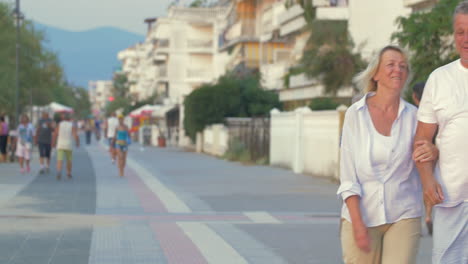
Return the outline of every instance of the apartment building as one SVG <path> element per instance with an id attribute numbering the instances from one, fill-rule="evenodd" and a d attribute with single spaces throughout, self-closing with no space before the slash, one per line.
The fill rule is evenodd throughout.
<path id="1" fill-rule="evenodd" d="M 275 31 L 276 16 L 280 9 L 284 9 L 279 0 L 231 0 L 225 19 L 227 22 L 224 29 L 219 36 L 220 45 L 220 52 L 229 52 L 229 60 L 226 66 L 229 71 L 255 71 L 259 70 L 261 64 L 272 63 L 276 52 L 285 48 L 285 41 L 279 38 Z"/>
<path id="2" fill-rule="evenodd" d="M 427 5 L 428 2 L 435 2 L 431 0 L 420 1 L 412 0 L 397 0 L 393 1 L 379 0 L 310 0 L 315 10 L 315 19 L 320 20 L 336 20 L 347 21 L 348 31 L 355 45 L 355 51 L 360 53 L 367 61 L 372 55 L 384 46 L 392 43 L 391 36 L 397 29 L 396 19 L 400 16 L 408 16 L 412 10 L 408 7 L 416 8 L 420 8 Z M 297 1 L 290 1 L 291 6 L 279 15 L 280 27 L 280 32 L 281 36 L 287 36 L 294 41 L 290 62 L 290 66 L 297 64 L 301 57 L 308 37 L 314 33 L 303 29 L 306 24 L 304 17 L 304 11 L 299 4 L 293 4 Z M 304 74 L 289 76 L 289 89 L 281 89 L 279 93 L 280 99 L 288 109 L 307 104 L 313 98 L 324 96 L 324 87 L 317 80 L 306 77 Z M 347 98 L 353 96 L 353 90 L 349 87 L 341 90 L 336 96 Z M 409 2 L 412 2 L 411 7 Z"/>
<path id="3" fill-rule="evenodd" d="M 99 80 L 95 81 L 90 81 L 88 84 L 88 92 L 93 114 L 97 115 L 101 115 L 105 110 L 106 104 L 112 99 L 113 93 L 113 85 L 112 81 L 106 80 Z"/>

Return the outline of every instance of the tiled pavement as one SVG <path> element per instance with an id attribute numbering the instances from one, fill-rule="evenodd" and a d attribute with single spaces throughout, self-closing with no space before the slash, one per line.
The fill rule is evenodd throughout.
<path id="1" fill-rule="evenodd" d="M 90 145 L 75 151 L 74 180 L 57 182 L 53 175 L 13 175 L 16 168 L 0 165 L 0 188 L 11 191 L 0 194 L 0 263 L 126 263 L 339 263 L 338 216 L 339 205 L 334 194 L 336 186 L 320 179 L 299 175 L 277 168 L 251 166 L 247 167 L 206 156 L 174 149 L 164 149 L 148 148 L 141 152 L 137 146 L 131 146 L 125 178 L 118 177 L 117 170 L 102 145 Z M 428 263 L 428 240 L 425 236 L 419 263 Z"/>

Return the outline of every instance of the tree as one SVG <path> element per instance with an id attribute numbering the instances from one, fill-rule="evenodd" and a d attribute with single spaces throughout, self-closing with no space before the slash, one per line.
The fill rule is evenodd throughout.
<path id="1" fill-rule="evenodd" d="M 185 115 L 184 124 L 185 129 L 189 137 L 194 141 L 196 133 L 202 131 L 208 125 L 216 123 L 223 123 L 226 117 L 251 117 L 268 115 L 271 108 L 280 108 L 279 98 L 277 94 L 271 91 L 266 91 L 261 88 L 259 76 L 253 75 L 243 76 L 237 76 L 233 73 L 228 73 L 220 78 L 216 84 L 206 84 L 195 90 L 186 97 L 184 104 L 185 108 L 184 115 Z"/>
<path id="2" fill-rule="evenodd" d="M 326 94 L 332 95 L 336 95 L 340 88 L 352 85 L 352 79 L 355 74 L 364 67 L 364 62 L 359 54 L 352 52 L 354 46 L 347 29 L 347 21 L 338 21 L 314 20 L 310 25 L 312 34 L 309 38 L 301 60 L 301 65 L 305 73 L 308 77 L 317 78 L 324 85 Z"/>
<path id="3" fill-rule="evenodd" d="M 297 2 L 304 10 L 304 18 L 307 24 L 303 30 L 311 33 L 298 66 L 291 68 L 285 79 L 285 85 L 289 88 L 289 79 L 291 75 L 305 73 L 308 77 L 317 79 L 325 86 L 325 94 L 332 95 L 336 95 L 339 89 L 351 85 L 353 76 L 364 66 L 364 62 L 359 54 L 353 52 L 354 46 L 347 29 L 347 21 L 316 20 L 316 9 L 312 5 L 312 1 L 298 0 L 289 0 L 286 2 L 287 8 Z"/>
<path id="4" fill-rule="evenodd" d="M 398 27 L 398 31 L 392 35 L 392 39 L 397 41 L 403 46 L 409 50 L 411 55 L 410 61 L 414 75 L 412 84 L 421 81 L 425 81 L 429 75 L 433 70 L 454 60 L 458 57 L 453 44 L 452 14 L 456 6 L 462 0 L 446 0 L 438 2 L 429 12 L 421 12 L 413 13 L 408 17 L 400 17 L 397 19 Z"/>
<path id="5" fill-rule="evenodd" d="M 19 82 L 18 101 L 19 113 L 23 112 L 32 102 L 35 105 L 44 105 L 54 101 L 71 106 L 75 103 L 74 90 L 76 88 L 67 83 L 61 66 L 56 55 L 52 52 L 44 47 L 45 37 L 43 33 L 35 29 L 31 21 L 26 20 L 22 24 L 20 30 Z M 15 104 L 16 86 L 16 28 L 13 16 L 13 11 L 11 6 L 4 3 L 0 3 L 0 62 L 0 95 L 0 113 L 5 113 L 11 117 L 15 114 L 16 108 Z"/>
<path id="6" fill-rule="evenodd" d="M 195 0 L 188 6 L 194 8 L 199 7 L 203 7 L 207 5 L 207 3 L 208 5 L 207 0 Z"/>

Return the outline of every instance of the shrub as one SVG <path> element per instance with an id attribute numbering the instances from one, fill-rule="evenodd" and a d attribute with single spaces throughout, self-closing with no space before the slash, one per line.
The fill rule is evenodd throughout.
<path id="1" fill-rule="evenodd" d="M 330 98 L 314 98 L 309 105 L 309 107 L 313 110 L 335 110 L 338 106 L 339 104 L 335 102 Z"/>

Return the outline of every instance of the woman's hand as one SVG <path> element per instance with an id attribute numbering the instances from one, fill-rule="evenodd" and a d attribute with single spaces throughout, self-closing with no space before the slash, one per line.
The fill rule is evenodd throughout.
<path id="1" fill-rule="evenodd" d="M 358 248 L 367 253 L 371 250 L 370 246 L 371 240 L 370 242 L 370 237 L 368 233 L 368 228 L 362 223 L 354 224 L 353 222 L 353 231 L 355 242 Z"/>
<path id="2" fill-rule="evenodd" d="M 426 140 L 419 140 L 414 143 L 416 147 L 413 153 L 413 160 L 416 162 L 423 162 L 434 161 L 438 159 L 439 155 L 439 151 L 437 147 L 433 144 L 430 142 Z"/>

